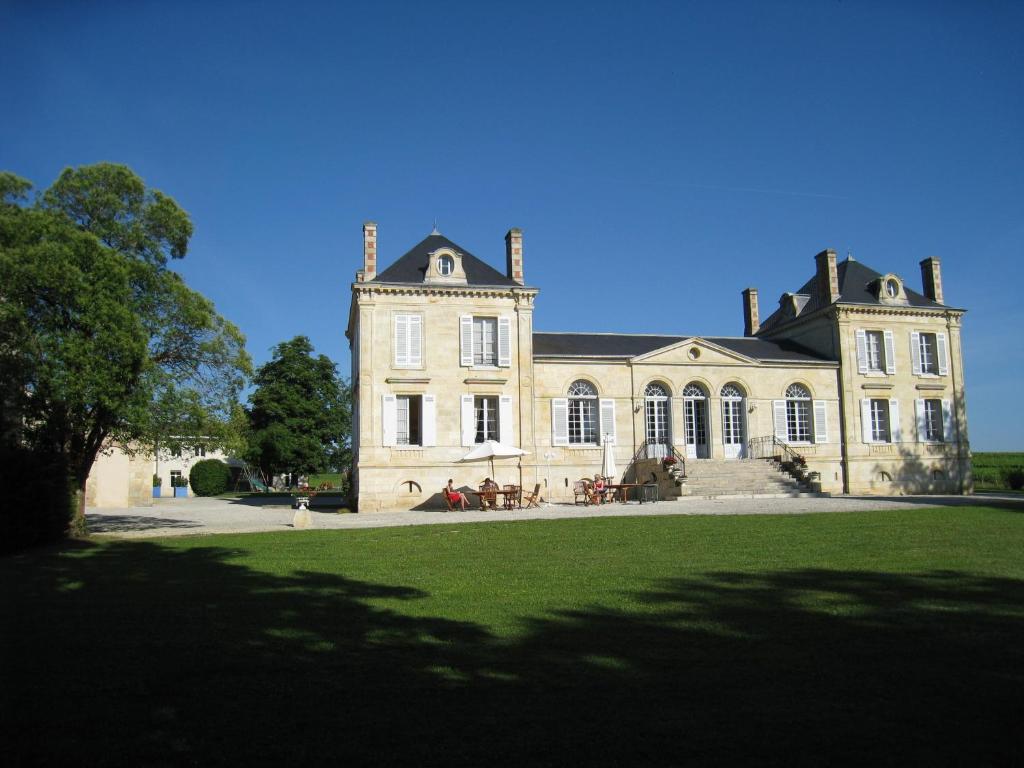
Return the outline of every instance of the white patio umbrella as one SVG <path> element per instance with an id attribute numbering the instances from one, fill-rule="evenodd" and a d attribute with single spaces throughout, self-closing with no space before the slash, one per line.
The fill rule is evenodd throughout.
<path id="1" fill-rule="evenodd" d="M 513 446 L 508 446 L 493 440 L 488 440 L 476 446 L 457 462 L 465 463 L 489 460 L 491 468 L 491 478 L 494 479 L 494 458 L 508 458 L 528 455 L 529 452 Z"/>
<path id="2" fill-rule="evenodd" d="M 601 474 L 611 483 L 617 474 L 617 469 L 614 457 L 614 451 L 607 437 L 606 436 L 603 446 L 603 454 Z"/>

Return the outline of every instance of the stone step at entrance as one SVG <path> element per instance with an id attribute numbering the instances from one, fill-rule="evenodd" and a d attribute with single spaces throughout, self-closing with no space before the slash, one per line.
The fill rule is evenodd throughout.
<path id="1" fill-rule="evenodd" d="M 821 495 L 812 492 L 809 486 L 801 483 L 780 469 L 774 462 L 758 459 L 688 459 L 685 464 L 686 476 L 682 484 L 678 484 L 676 478 L 657 461 L 647 461 L 639 463 L 637 469 L 641 476 L 656 480 L 661 498 L 695 497 L 712 498 L 731 496 L 754 497 L 810 497 Z"/>

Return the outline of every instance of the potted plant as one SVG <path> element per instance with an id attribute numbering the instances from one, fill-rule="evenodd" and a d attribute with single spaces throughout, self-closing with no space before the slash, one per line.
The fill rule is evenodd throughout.
<path id="1" fill-rule="evenodd" d="M 174 497 L 188 497 L 188 481 L 183 477 L 179 477 L 175 483 L 175 478 L 172 478 L 172 485 L 174 485 Z"/>
<path id="2" fill-rule="evenodd" d="M 161 494 L 162 478 L 157 474 L 153 474 L 152 479 L 152 498 L 160 498 Z"/>
<path id="3" fill-rule="evenodd" d="M 666 470 L 670 468 L 678 462 L 675 456 L 669 455 L 664 458 L 662 462 L 663 466 Z"/>

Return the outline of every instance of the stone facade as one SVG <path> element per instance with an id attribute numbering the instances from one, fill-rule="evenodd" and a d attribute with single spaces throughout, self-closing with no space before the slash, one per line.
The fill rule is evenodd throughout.
<path id="1" fill-rule="evenodd" d="M 222 451 L 199 448 L 184 448 L 176 454 L 161 449 L 159 457 L 150 452 L 128 453 L 118 446 L 110 446 L 99 454 L 91 470 L 86 487 L 86 506 L 97 508 L 115 508 L 152 505 L 153 491 L 152 480 L 155 473 L 161 477 L 161 497 L 173 497 L 171 482 L 172 473 L 177 473 L 187 480 L 193 464 L 205 458 L 218 459 L 230 464 L 231 460 Z"/>
<path id="2" fill-rule="evenodd" d="M 572 500 L 572 482 L 599 471 L 605 442 L 612 449 L 620 477 L 654 450 L 677 452 L 689 462 L 750 457 L 758 440 L 787 442 L 820 477 L 822 490 L 837 493 L 971 492 L 959 331 L 963 311 L 943 305 L 938 259 L 922 261 L 924 295 L 908 289 L 897 275 L 881 275 L 849 259 L 839 264 L 831 250 L 815 256 L 815 274 L 801 290 L 781 297 L 779 308 L 761 324 L 756 289 L 743 290 L 745 338 L 536 333 L 532 325 L 537 289 L 526 284 L 522 232 L 513 228 L 506 237 L 506 271 L 502 274 L 435 231 L 385 270 L 377 271 L 376 224 L 364 226 L 364 261 L 353 285 L 347 334 L 352 348 L 354 491 L 360 511 L 444 507 L 439 492 L 450 477 L 462 489 L 475 489 L 491 471 L 489 465 L 458 462 L 477 441 L 492 436 L 530 452 L 521 459 L 496 459 L 493 479 L 529 488 L 538 483 L 547 500 Z"/>

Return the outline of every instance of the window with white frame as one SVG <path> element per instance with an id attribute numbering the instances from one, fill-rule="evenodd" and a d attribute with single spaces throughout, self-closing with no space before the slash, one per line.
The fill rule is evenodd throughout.
<path id="1" fill-rule="evenodd" d="M 668 389 L 660 383 L 651 383 L 646 386 L 644 394 L 645 398 L 645 432 L 648 445 L 669 445 L 669 398 Z"/>
<path id="2" fill-rule="evenodd" d="M 884 372 L 884 355 L 883 334 L 879 331 L 868 331 L 865 333 L 866 349 L 866 360 L 868 372 Z"/>
<path id="3" fill-rule="evenodd" d="M 743 443 L 743 415 L 744 395 L 738 386 L 730 383 L 723 386 L 719 393 L 722 399 L 723 427 L 723 444 L 728 445 L 738 445 Z"/>
<path id="4" fill-rule="evenodd" d="M 474 400 L 474 410 L 476 429 L 474 443 L 482 443 L 490 440 L 499 441 L 499 404 L 498 397 L 476 396 Z"/>
<path id="5" fill-rule="evenodd" d="M 811 401 L 810 392 L 804 387 L 798 384 L 791 384 L 786 391 L 786 433 L 788 442 L 811 442 Z"/>
<path id="6" fill-rule="evenodd" d="M 569 444 L 593 445 L 598 443 L 597 394 L 596 387 L 584 380 L 576 380 L 568 389 L 568 440 Z"/>
<path id="7" fill-rule="evenodd" d="M 889 401 L 886 399 L 870 399 L 870 420 L 871 440 L 874 442 L 891 442 Z"/>
<path id="8" fill-rule="evenodd" d="M 393 344 L 393 367 L 422 367 L 422 317 L 417 314 L 395 314 L 394 319 Z"/>
<path id="9" fill-rule="evenodd" d="M 948 350 L 946 334 L 941 333 L 913 331 L 911 335 L 911 349 L 913 373 L 917 375 L 936 376 L 945 376 L 948 371 Z"/>
<path id="10" fill-rule="evenodd" d="M 205 446 L 197 445 L 194 449 L 194 453 L 195 457 L 206 457 L 206 450 Z"/>
<path id="11" fill-rule="evenodd" d="M 942 442 L 944 441 L 942 400 L 938 399 L 924 399 L 922 410 L 922 421 L 924 428 L 924 440 L 930 442 Z"/>
<path id="12" fill-rule="evenodd" d="M 874 330 L 856 329 L 856 348 L 859 373 L 863 375 L 876 375 L 887 374 L 891 375 L 895 373 L 894 336 L 892 330 Z"/>
<path id="13" fill-rule="evenodd" d="M 418 395 L 397 395 L 396 400 L 396 423 L 395 440 L 397 445 L 417 446 L 421 445 L 421 427 L 422 397 Z"/>
<path id="14" fill-rule="evenodd" d="M 473 364 L 477 366 L 497 366 L 497 318 L 473 317 Z"/>

